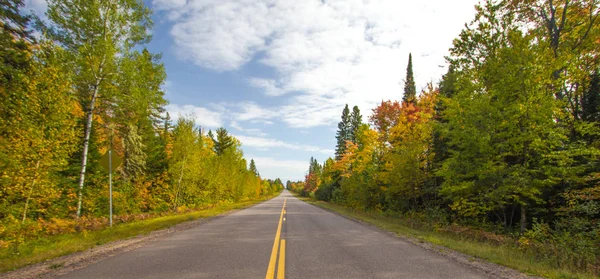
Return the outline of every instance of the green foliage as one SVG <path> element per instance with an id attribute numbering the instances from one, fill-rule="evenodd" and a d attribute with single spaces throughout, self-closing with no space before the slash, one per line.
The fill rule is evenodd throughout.
<path id="1" fill-rule="evenodd" d="M 350 113 L 347 103 L 344 108 L 342 113 L 341 120 L 338 124 L 338 129 L 336 135 L 337 144 L 336 145 L 336 149 L 335 153 L 336 159 L 339 159 L 345 151 L 346 145 L 346 141 L 351 140 L 351 122 Z"/>
<path id="2" fill-rule="evenodd" d="M 415 104 L 417 96 L 416 95 L 416 88 L 413 71 L 412 56 L 411 52 L 410 54 L 409 52 L 409 57 L 405 82 L 403 98 L 402 99 L 403 103 L 411 103 Z"/>
<path id="3" fill-rule="evenodd" d="M 362 116 L 358 107 L 359 106 L 354 106 L 352 112 L 350 116 L 350 132 L 351 134 L 350 139 L 351 141 L 356 143 L 357 139 L 358 130 L 361 125 L 363 124 L 362 121 Z"/>

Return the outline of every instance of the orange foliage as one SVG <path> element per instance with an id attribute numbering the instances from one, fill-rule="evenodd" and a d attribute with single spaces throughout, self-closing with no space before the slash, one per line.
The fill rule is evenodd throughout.
<path id="1" fill-rule="evenodd" d="M 376 130 L 380 132 L 381 139 L 384 143 L 388 141 L 389 134 L 389 130 L 398 123 L 398 121 L 401 111 L 402 105 L 397 101 L 393 101 L 389 100 L 387 101 L 382 101 L 380 105 L 373 110 L 373 114 L 369 118 L 370 122 L 372 123 Z"/>

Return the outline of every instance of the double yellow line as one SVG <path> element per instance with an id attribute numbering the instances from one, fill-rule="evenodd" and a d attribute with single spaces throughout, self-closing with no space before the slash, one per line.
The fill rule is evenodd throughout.
<path id="1" fill-rule="evenodd" d="M 283 279 L 285 275 L 285 239 L 280 239 L 281 235 L 282 223 L 284 220 L 285 210 L 287 198 L 284 198 L 284 201 L 279 220 L 279 222 L 274 242 L 267 272 L 266 279 L 273 279 L 275 274 L 275 270 L 277 262 L 277 255 L 279 250 L 279 258 L 277 272 L 277 279 Z"/>

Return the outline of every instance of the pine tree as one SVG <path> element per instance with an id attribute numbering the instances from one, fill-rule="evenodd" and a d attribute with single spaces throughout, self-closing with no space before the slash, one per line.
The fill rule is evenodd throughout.
<path id="1" fill-rule="evenodd" d="M 338 124 L 338 130 L 336 134 L 336 138 L 337 140 L 335 156 L 336 156 L 336 161 L 340 159 L 344 153 L 346 148 L 346 141 L 350 139 L 350 114 L 348 105 L 346 104 L 344 108 L 342 113 L 341 120 Z"/>
<path id="2" fill-rule="evenodd" d="M 251 158 L 249 169 L 254 175 L 258 177 L 259 176 L 260 176 L 259 172 L 258 171 L 254 160 L 252 159 Z"/>
<path id="3" fill-rule="evenodd" d="M 600 69 L 592 74 L 588 89 L 584 93 L 582 98 L 581 113 L 581 117 L 584 121 L 595 122 L 600 122 Z"/>
<path id="4" fill-rule="evenodd" d="M 351 135 L 350 140 L 355 143 L 357 142 L 357 135 L 358 129 L 362 124 L 362 116 L 358 107 L 359 106 L 354 106 L 350 118 L 350 133 Z"/>
<path id="5" fill-rule="evenodd" d="M 216 130 L 216 138 L 217 139 L 213 138 L 214 146 L 214 150 L 217 155 L 223 155 L 227 149 L 228 149 L 234 144 L 233 139 L 229 134 L 228 136 L 228 132 L 225 128 L 221 127 Z M 209 136 L 213 137 L 211 132 L 209 130 Z"/>
<path id="6" fill-rule="evenodd" d="M 405 82 L 404 92 L 403 99 L 403 103 L 411 103 L 416 104 L 416 89 L 413 72 L 412 59 L 412 54 L 409 54 L 409 59 L 407 68 L 407 72 Z"/>

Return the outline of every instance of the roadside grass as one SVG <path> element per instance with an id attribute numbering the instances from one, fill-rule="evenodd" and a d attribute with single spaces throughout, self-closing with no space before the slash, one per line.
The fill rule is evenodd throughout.
<path id="1" fill-rule="evenodd" d="M 216 216 L 232 210 L 246 208 L 266 200 L 273 198 L 279 194 L 279 192 L 271 197 L 234 203 L 225 203 L 206 209 L 175 215 L 169 215 L 156 218 L 115 225 L 111 228 L 108 228 L 96 231 L 86 231 L 40 238 L 22 243 L 21 245 L 0 250 L 0 272 L 5 272 L 19 268 L 28 265 L 89 249 L 99 245 L 119 240 L 131 238 L 140 235 L 144 235 L 157 230 L 165 229 L 180 223 L 200 219 Z M 54 265 L 49 268 L 58 268 L 58 265 Z"/>
<path id="2" fill-rule="evenodd" d="M 526 274 L 550 278 L 598 278 L 592 274 L 586 273 L 575 270 L 567 270 L 558 268 L 552 264 L 553 259 L 539 260 L 539 255 L 535 255 L 530 251 L 519 249 L 516 245 L 504 244 L 497 244 L 465 238 L 455 235 L 428 229 L 423 229 L 411 227 L 408 220 L 402 218 L 385 216 L 377 212 L 368 212 L 350 208 L 340 205 L 316 200 L 312 198 L 302 197 L 295 193 L 292 194 L 304 201 L 322 208 L 337 212 L 342 215 L 369 223 L 383 230 L 389 231 L 401 236 L 412 239 L 417 242 L 426 242 L 445 247 L 472 256 L 473 258 L 482 259 L 494 263 L 518 270 Z"/>

